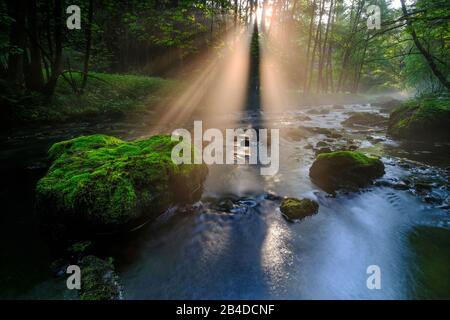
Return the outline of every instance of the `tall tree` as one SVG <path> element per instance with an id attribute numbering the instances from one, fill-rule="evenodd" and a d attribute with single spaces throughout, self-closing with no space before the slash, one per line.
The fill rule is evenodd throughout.
<path id="1" fill-rule="evenodd" d="M 24 8 L 26 4 L 24 0 L 8 0 L 8 11 L 13 20 L 10 30 L 9 41 L 9 50 L 8 61 L 7 78 L 10 83 L 17 86 L 21 86 L 23 82 L 24 62 L 24 54 L 26 38 L 25 20 L 26 20 Z"/>
<path id="2" fill-rule="evenodd" d="M 92 33 L 93 11 L 93 0 L 89 0 L 88 13 L 88 21 L 86 29 L 86 44 L 84 60 L 83 73 L 83 77 L 81 87 L 83 91 L 85 87 L 87 82 L 89 67 L 89 62 L 91 51 Z"/>
<path id="3" fill-rule="evenodd" d="M 27 5 L 26 9 L 27 21 L 28 30 L 27 30 L 29 41 L 29 51 L 30 59 L 28 68 L 28 72 L 26 74 L 26 80 L 27 88 L 31 90 L 38 91 L 42 91 L 44 84 L 44 79 L 42 69 L 42 58 L 41 49 L 39 43 L 38 30 L 38 9 L 36 4 L 36 0 L 27 0 Z"/>
<path id="4" fill-rule="evenodd" d="M 422 44 L 418 38 L 412 21 L 408 13 L 405 2 L 404 0 L 400 0 L 403 14 L 407 24 L 407 30 L 411 35 L 413 40 L 416 47 L 424 57 L 432 72 L 441 83 L 450 91 L 450 83 L 447 79 L 445 75 L 441 72 L 435 62 L 433 57 L 430 53 Z"/>

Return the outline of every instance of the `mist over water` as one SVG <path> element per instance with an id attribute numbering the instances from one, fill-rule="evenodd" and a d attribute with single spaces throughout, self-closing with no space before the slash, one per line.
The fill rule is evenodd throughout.
<path id="1" fill-rule="evenodd" d="M 308 146 L 326 138 L 320 133 L 307 134 L 300 128 L 301 137 L 291 135 L 291 128 L 314 127 L 341 129 L 341 121 L 346 119 L 350 111 L 367 111 L 374 108 L 369 105 L 346 105 L 344 109 L 336 110 L 329 106 L 289 109 L 283 112 L 245 111 L 241 113 L 221 114 L 204 121 L 204 128 L 258 127 L 263 121 L 267 128 L 280 128 L 280 169 L 274 176 L 260 176 L 260 167 L 253 165 L 211 165 L 201 201 L 188 210 L 172 210 L 164 214 L 154 223 L 129 234 L 106 241 L 98 251 L 101 256 L 112 256 L 123 286 L 124 298 L 131 299 L 402 299 L 421 297 L 420 292 L 439 292 L 439 285 L 431 280 L 440 274 L 423 273 L 410 240 L 411 233 L 419 226 L 449 228 L 450 220 L 447 211 L 424 201 L 407 190 L 399 190 L 384 186 L 372 186 L 359 192 L 329 196 L 310 182 L 308 171 L 315 156 Z M 12 298 L 74 298 L 65 288 L 64 281 L 52 277 L 48 268 L 53 259 L 47 247 L 40 239 L 34 219 L 24 225 L 20 217 L 32 214 L 32 208 L 17 208 L 18 201 L 12 201 L 7 219 L 9 228 L 3 230 L 3 236 L 13 239 L 26 230 L 27 237 L 4 248 L 10 257 L 2 267 L 18 271 L 3 281 L 2 296 Z M 428 163 L 443 163 L 443 159 L 432 157 L 428 151 L 411 153 L 401 145 L 388 139 L 372 142 L 366 140 L 367 134 L 384 137 L 383 131 L 364 128 L 339 132 L 359 143 L 363 151 L 381 155 L 387 169 L 383 181 L 423 176 L 437 179 L 436 189 L 444 198 L 448 196 L 448 183 L 440 168 L 413 161 L 408 166 L 404 165 L 405 158 L 427 159 Z M 296 223 L 287 222 L 279 211 L 280 196 L 307 197 L 317 200 L 320 206 L 319 213 Z M 426 237 L 420 244 L 434 255 L 427 258 L 432 263 L 435 255 L 445 263 L 447 246 Z M 366 271 L 369 265 L 378 265 L 381 270 L 381 290 L 369 290 L 366 285 L 368 275 Z M 11 144 L 10 156 L 15 154 L 23 159 L 23 152 L 28 152 L 36 166 L 42 154 L 18 144 Z M 123 137 L 130 135 L 128 123 L 117 123 L 114 128 Z M 148 135 L 147 125 L 132 132 L 133 138 Z M 328 109 L 329 113 L 315 114 L 312 109 Z M 28 264 L 33 264 L 36 272 L 26 273 Z M 33 195 L 33 182 L 24 194 Z M 445 146 L 430 146 L 446 151 Z M 108 134 L 109 126 L 101 129 Z M 50 135 L 47 139 L 61 139 Z M 33 254 L 24 254 L 28 250 L 33 250 Z M 14 185 L 10 186 L 11 193 L 15 190 Z M 304 120 L 307 113 L 311 120 Z"/>
<path id="2" fill-rule="evenodd" d="M 430 208 L 408 192 L 385 187 L 371 187 L 365 191 L 332 197 L 321 191 L 309 181 L 308 170 L 314 158 L 312 151 L 303 148 L 304 141 L 293 141 L 282 136 L 280 150 L 280 170 L 275 176 L 260 176 L 257 166 L 211 166 L 202 201 L 193 212 L 170 217 L 166 221 L 162 231 L 159 226 L 149 228 L 138 242 L 139 252 L 130 264 L 119 267 L 127 298 L 134 299 L 363 299 L 404 299 L 413 298 L 418 285 L 414 273 L 415 259 L 408 236 L 417 225 L 435 225 L 436 219 L 443 211 Z M 298 223 L 286 222 L 279 210 L 279 201 L 273 200 L 267 194 L 313 198 L 320 203 L 319 213 Z M 345 119 L 345 113 L 333 111 L 331 115 L 311 116 L 310 125 L 339 127 L 339 119 Z M 368 276 L 366 268 L 375 264 L 381 268 L 381 290 L 368 290 L 366 283 Z M 297 113 L 293 111 L 287 114 L 265 115 L 267 123 L 280 127 L 299 126 L 297 122 L 282 120 Z M 405 170 L 383 158 L 386 163 L 386 177 L 406 175 Z M 213 203 L 231 199 L 233 207 L 228 213 Z M 354 105 L 347 110 L 363 110 L 371 107 L 366 105 Z M 321 136 L 312 136 L 307 141 L 319 141 Z M 125 250 L 119 254 L 128 255 Z"/>

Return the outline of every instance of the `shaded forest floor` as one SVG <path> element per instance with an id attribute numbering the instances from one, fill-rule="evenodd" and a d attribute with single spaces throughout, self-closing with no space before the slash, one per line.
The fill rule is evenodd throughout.
<path id="1" fill-rule="evenodd" d="M 133 115 L 148 111 L 149 107 L 156 104 L 176 87 L 176 82 L 160 78 L 134 75 L 125 75 L 101 73 L 90 73 L 90 77 L 84 90 L 83 94 L 76 94 L 68 81 L 60 78 L 54 95 L 50 100 L 36 93 L 19 93 L 5 92 L 1 97 L 4 107 L 2 118 L 7 127 L 38 126 L 44 124 L 54 124 L 75 121 L 93 120 L 98 117 L 102 116 L 118 118 L 127 115 Z M 71 82 L 77 84 L 81 83 L 81 74 L 73 73 L 70 78 Z"/>

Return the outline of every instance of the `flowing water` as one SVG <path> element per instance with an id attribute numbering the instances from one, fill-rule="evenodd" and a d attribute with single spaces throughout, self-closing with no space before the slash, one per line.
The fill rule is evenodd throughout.
<path id="1" fill-rule="evenodd" d="M 346 105 L 340 109 L 327 106 L 288 109 L 279 113 L 252 111 L 223 115 L 210 121 L 223 127 L 231 123 L 257 127 L 262 124 L 281 129 L 280 148 L 280 169 L 275 176 L 260 176 L 258 167 L 245 165 L 211 165 L 202 200 L 188 210 L 170 210 L 155 222 L 132 233 L 105 240 L 98 252 L 99 256 L 112 256 L 122 284 L 124 299 L 395 299 L 450 297 L 450 256 L 448 252 L 450 223 L 448 190 L 449 144 L 401 144 L 386 138 L 384 128 L 368 127 L 343 128 L 341 124 L 351 111 L 374 111 L 371 105 Z M 74 294 L 65 289 L 65 281 L 52 276 L 48 266 L 55 258 L 45 242 L 40 237 L 32 209 L 34 184 L 45 172 L 44 159 L 45 151 L 52 142 L 81 134 L 101 132 L 131 139 L 149 134 L 148 123 L 134 123 L 70 125 L 56 129 L 50 127 L 40 135 L 18 132 L 2 140 L 2 195 L 0 287 L 0 298 L 73 298 Z M 328 139 L 330 147 L 352 143 L 364 151 L 382 156 L 386 169 L 386 175 L 374 185 L 358 192 L 328 195 L 312 184 L 308 176 L 308 170 L 315 156 L 311 146 Z M 280 196 L 307 197 L 317 200 L 320 205 L 318 214 L 296 223 L 285 221 L 279 210 Z M 366 284 L 369 265 L 378 265 L 381 271 L 381 289 L 369 290 Z M 307 128 L 330 128 L 339 138 L 330 139 L 324 132 Z"/>

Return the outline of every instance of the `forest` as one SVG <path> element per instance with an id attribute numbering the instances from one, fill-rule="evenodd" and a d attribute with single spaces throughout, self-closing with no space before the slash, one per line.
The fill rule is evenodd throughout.
<path id="1" fill-rule="evenodd" d="M 0 219 L 0 299 L 79 299 L 83 300 L 162 299 L 450 299 L 450 183 L 450 0 L 18 0 L 0 1 L 0 199 L 3 207 Z M 208 142 L 219 144 L 209 162 L 174 162 L 174 149 L 196 160 L 212 149 Z M 180 147 L 175 129 L 192 137 L 193 145 Z M 370 286 L 366 279 L 371 271 L 384 275 Z M 273 159 L 277 163 L 269 175 L 260 174 Z M 81 268 L 81 286 L 75 272 Z M 33 265 L 36 272 L 28 273 L 28 265 Z"/>
<path id="2" fill-rule="evenodd" d="M 70 4 L 64 1 L 7 1 L 2 4 L 0 57 L 1 61 L 2 118 L 22 121 L 47 120 L 67 112 L 69 117 L 84 112 L 76 102 L 68 102 L 68 96 L 74 96 L 78 99 L 85 94 L 89 96 L 88 84 L 97 85 L 108 82 L 134 90 L 137 78 L 106 79 L 109 74 L 137 75 L 156 78 L 140 80 L 142 86 L 157 87 L 163 85 L 157 77 L 171 78 L 196 72 L 192 62 L 208 52 L 231 44 L 225 42 L 224 35 L 249 26 L 257 10 L 262 22 L 260 38 L 267 40 L 267 48 L 275 54 L 288 81 L 286 90 L 300 92 L 304 95 L 335 93 L 374 93 L 397 90 L 408 90 L 420 95 L 447 92 L 450 87 L 448 76 L 449 35 L 448 2 L 444 0 L 434 1 L 418 1 L 409 5 L 403 0 L 400 7 L 394 8 L 387 1 L 377 1 L 380 17 L 380 28 L 367 29 L 369 15 L 366 9 L 370 1 L 340 1 L 336 0 L 296 1 L 79 1 Z M 80 29 L 69 29 L 66 24 L 72 14 L 65 9 L 74 4 L 81 8 Z M 99 108 L 90 98 L 83 98 L 88 110 Z M 114 101 L 117 109 L 124 101 Z M 118 100 L 128 96 L 126 89 Z"/>

